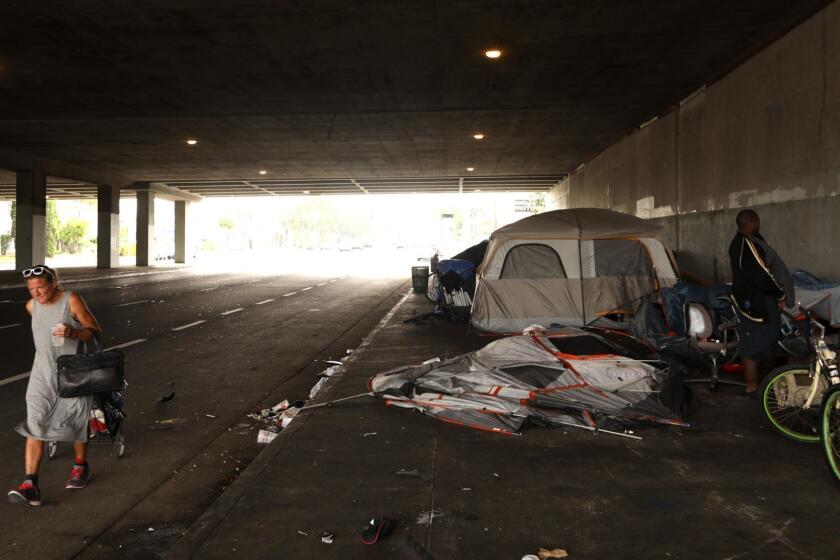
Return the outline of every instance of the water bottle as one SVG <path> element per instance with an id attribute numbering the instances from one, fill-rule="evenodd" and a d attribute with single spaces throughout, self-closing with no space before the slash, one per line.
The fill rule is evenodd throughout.
<path id="1" fill-rule="evenodd" d="M 51 340 L 54 347 L 59 347 L 63 346 L 65 339 L 64 337 L 59 336 L 55 334 L 56 329 L 63 327 L 63 325 L 59 323 L 53 327 Z"/>

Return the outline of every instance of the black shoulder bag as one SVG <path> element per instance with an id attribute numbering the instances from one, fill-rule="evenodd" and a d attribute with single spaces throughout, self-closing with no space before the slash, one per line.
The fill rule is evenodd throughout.
<path id="1" fill-rule="evenodd" d="M 61 355 L 57 359 L 58 391 L 60 397 L 69 398 L 107 392 L 123 390 L 125 380 L 124 369 L 124 354 L 121 350 L 117 349 L 103 351 L 97 337 L 93 337 L 89 349 L 83 340 L 79 342 L 76 354 Z M 93 351 L 86 353 L 86 349 Z"/>

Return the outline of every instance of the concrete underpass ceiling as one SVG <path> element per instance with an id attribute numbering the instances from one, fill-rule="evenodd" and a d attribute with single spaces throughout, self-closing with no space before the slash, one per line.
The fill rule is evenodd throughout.
<path id="1" fill-rule="evenodd" d="M 701 0 L 575 0 L 462 2 L 235 1 L 52 2 L 31 0 L 0 5 L 0 167 L 14 168 L 2 160 L 2 153 L 34 156 L 136 181 L 155 182 L 206 196 L 241 195 L 489 190 L 546 190 L 581 164 L 652 117 L 660 115 L 829 2 L 825 0 L 744 0 L 736 2 Z M 0 174 L 0 198 L 13 191 L 14 174 Z M 482 52 L 496 46 L 504 52 L 500 60 L 488 60 Z M 89 186 L 66 184 L 89 195 Z"/>

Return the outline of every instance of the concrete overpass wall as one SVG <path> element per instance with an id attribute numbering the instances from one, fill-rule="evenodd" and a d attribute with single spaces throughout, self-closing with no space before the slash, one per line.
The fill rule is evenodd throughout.
<path id="1" fill-rule="evenodd" d="M 572 174 L 547 197 L 559 207 L 605 207 L 656 220 L 666 227 L 683 270 L 708 279 L 728 280 L 730 275 L 726 249 L 735 229 L 734 218 L 739 208 L 752 207 L 762 216 L 762 231 L 791 267 L 799 267 L 840 280 L 840 139 L 840 2 L 836 1 L 718 81 L 681 103 L 678 108 L 615 144 Z"/>

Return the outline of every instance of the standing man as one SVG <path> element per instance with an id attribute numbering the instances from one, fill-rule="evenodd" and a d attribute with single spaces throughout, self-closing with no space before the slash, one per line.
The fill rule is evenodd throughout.
<path id="1" fill-rule="evenodd" d="M 771 366 L 774 347 L 779 338 L 781 326 L 781 310 L 794 305 L 793 283 L 786 265 L 760 234 L 760 220 L 758 214 L 749 208 L 739 212 L 736 218 L 738 230 L 729 247 L 729 254 L 732 272 L 732 299 L 739 317 L 739 351 L 744 365 L 747 395 L 752 396 L 758 390 L 760 366 Z"/>

